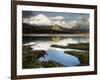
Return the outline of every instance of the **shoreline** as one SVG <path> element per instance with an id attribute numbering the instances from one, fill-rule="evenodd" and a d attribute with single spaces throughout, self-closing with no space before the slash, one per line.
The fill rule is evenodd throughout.
<path id="1" fill-rule="evenodd" d="M 26 37 L 30 36 L 28 37 L 37 36 L 48 36 L 46 37 L 51 36 L 57 36 L 61 37 L 59 36 L 64 37 L 89 37 L 89 34 L 87 33 L 75 34 L 69 34 L 65 33 L 67 34 L 23 34 L 23 36 L 28 36 Z"/>

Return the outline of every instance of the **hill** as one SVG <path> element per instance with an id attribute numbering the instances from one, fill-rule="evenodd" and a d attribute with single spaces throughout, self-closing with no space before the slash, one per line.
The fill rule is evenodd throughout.
<path id="1" fill-rule="evenodd" d="M 31 25 L 24 23 L 22 23 L 23 28 L 21 29 L 23 29 L 23 33 L 32 33 L 30 34 L 35 33 L 67 33 L 71 34 L 75 33 L 73 34 L 78 33 L 88 33 L 89 31 L 89 29 L 83 28 L 70 28 L 72 29 L 67 28 L 63 28 L 60 26 L 56 24 L 54 25 Z"/>

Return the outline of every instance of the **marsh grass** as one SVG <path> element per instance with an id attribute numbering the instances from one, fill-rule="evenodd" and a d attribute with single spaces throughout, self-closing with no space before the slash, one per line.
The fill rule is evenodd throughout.
<path id="1" fill-rule="evenodd" d="M 27 69 L 32 68 L 38 68 L 45 67 L 43 68 L 54 67 L 63 67 L 65 66 L 54 61 L 48 60 L 50 61 L 39 61 L 40 56 L 41 57 L 45 57 L 43 56 L 47 53 L 46 52 L 45 50 L 34 50 L 34 52 L 30 46 L 22 46 L 22 65 L 23 69 L 25 69 L 29 68 Z M 54 47 L 66 49 L 76 49 L 81 51 L 72 51 L 74 50 L 70 51 L 65 51 L 64 50 L 65 54 L 69 54 L 78 58 L 80 62 L 80 64 L 76 66 L 88 66 L 89 64 L 89 43 L 80 43 L 76 44 L 68 44 L 68 46 L 56 45 L 51 45 L 51 47 Z M 84 51 L 81 50 L 86 50 Z"/>
<path id="2" fill-rule="evenodd" d="M 22 68 L 25 69 L 35 68 L 39 68 L 44 67 L 44 68 L 53 67 L 63 67 L 63 65 L 58 63 L 54 61 L 49 60 L 51 61 L 39 61 L 40 56 L 41 57 L 45 57 L 44 56 L 46 53 L 46 51 L 42 50 L 37 50 L 31 51 L 33 50 L 29 47 L 31 46 L 23 46 L 22 59 Z"/>
<path id="3" fill-rule="evenodd" d="M 89 52 L 85 52 L 75 51 L 63 51 L 66 53 L 74 56 L 78 58 L 80 62 L 81 63 L 77 66 L 88 66 L 89 64 Z"/>
<path id="4" fill-rule="evenodd" d="M 56 45 L 51 45 L 51 47 L 54 47 L 66 49 L 75 49 L 80 51 L 73 51 L 75 50 L 69 51 L 63 51 L 67 54 L 69 54 L 74 56 L 78 58 L 80 62 L 81 63 L 77 66 L 85 66 L 89 65 L 89 43 L 80 43 L 76 44 L 68 44 L 68 46 Z M 85 51 L 82 51 L 83 50 Z"/>
<path id="5" fill-rule="evenodd" d="M 79 43 L 75 44 L 68 44 L 67 46 L 59 45 L 51 45 L 51 47 L 54 47 L 66 49 L 73 49 L 84 50 L 89 51 L 89 43 Z"/>

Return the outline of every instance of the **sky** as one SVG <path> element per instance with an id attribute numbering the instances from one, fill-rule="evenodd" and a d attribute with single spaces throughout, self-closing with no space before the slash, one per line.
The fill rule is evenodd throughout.
<path id="1" fill-rule="evenodd" d="M 72 13 L 64 12 L 66 13 L 62 12 L 52 12 L 38 11 L 22 11 L 23 24 L 24 23 L 25 23 L 33 25 L 35 24 L 36 25 L 50 25 L 57 24 L 63 27 L 64 28 L 72 28 L 78 25 L 81 25 L 82 27 L 90 25 L 89 24 L 89 14 L 85 13 Z"/>

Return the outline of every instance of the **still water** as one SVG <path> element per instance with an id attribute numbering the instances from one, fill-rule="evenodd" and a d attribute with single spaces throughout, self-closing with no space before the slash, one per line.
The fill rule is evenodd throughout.
<path id="1" fill-rule="evenodd" d="M 80 63 L 77 57 L 71 56 L 73 55 L 66 54 L 65 55 L 64 50 L 62 50 L 54 48 L 51 48 L 47 50 L 47 54 L 43 57 L 42 57 L 38 60 L 43 61 L 47 61 L 52 60 L 56 62 L 64 65 L 65 66 L 71 66 L 78 65 Z"/>
<path id="2" fill-rule="evenodd" d="M 78 58 L 74 56 L 70 55 L 66 53 L 64 53 L 65 49 L 51 47 L 51 45 L 54 45 L 52 44 L 67 46 L 68 44 L 75 43 L 73 44 L 78 43 L 88 43 L 89 42 L 89 38 L 87 37 L 66 37 L 60 38 L 62 37 L 57 38 L 47 37 L 34 37 L 33 40 L 25 44 L 26 45 L 31 45 L 32 50 L 45 50 L 46 52 L 46 54 L 44 56 L 39 58 L 40 61 L 47 61 L 51 60 L 57 62 L 57 63 L 62 64 L 65 66 L 74 66 L 80 64 L 80 62 Z"/>

